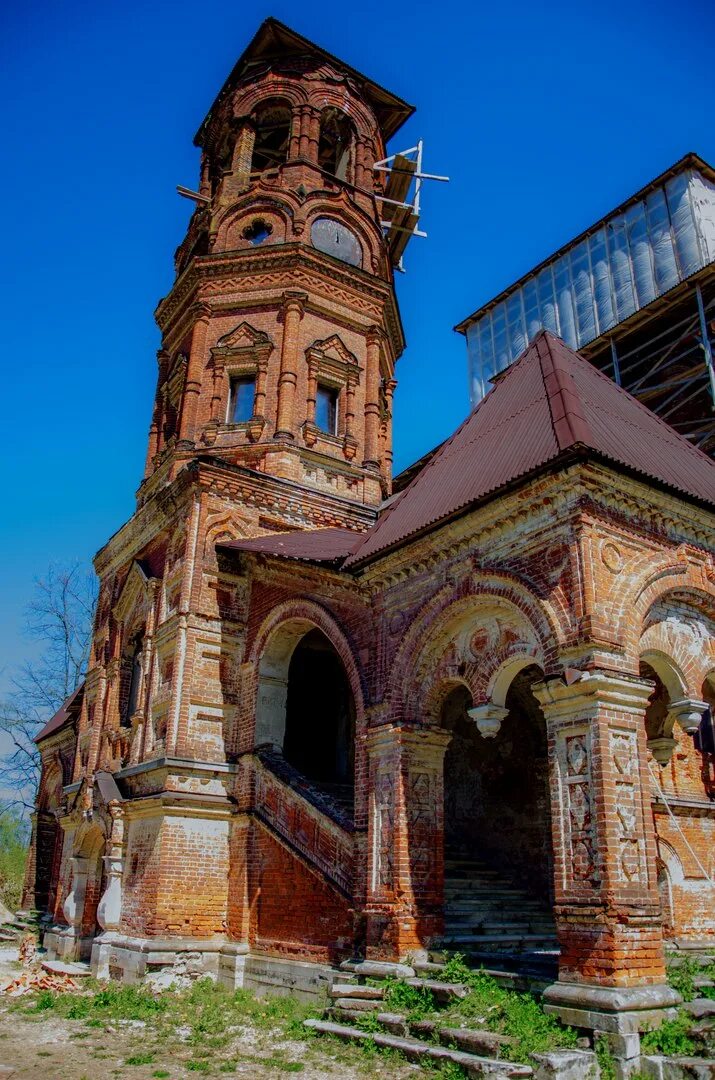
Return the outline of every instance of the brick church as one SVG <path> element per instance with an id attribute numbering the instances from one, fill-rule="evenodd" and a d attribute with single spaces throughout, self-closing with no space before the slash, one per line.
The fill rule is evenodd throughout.
<path id="1" fill-rule="evenodd" d="M 176 256 L 176 282 L 155 313 L 162 336 L 146 464 L 134 515 L 95 556 L 100 589 L 87 679 L 38 736 L 42 765 L 24 905 L 46 912 L 45 946 L 54 957 L 89 960 L 98 975 L 132 981 L 152 971 L 203 970 L 230 986 L 317 989 L 346 958 L 361 957 L 390 964 L 450 947 L 493 966 L 502 957 L 554 965 L 547 998 L 566 1018 L 586 1025 L 591 1015 L 649 1017 L 674 1003 L 665 981 L 664 948 L 715 942 L 715 759 L 710 708 L 715 704 L 715 463 L 554 335 L 541 331 L 448 440 L 393 481 L 391 421 L 396 364 L 405 345 L 393 279 L 400 243 L 386 236 L 385 173 L 373 167 L 413 108 L 285 26 L 269 18 L 236 64 L 195 137 L 202 154 L 196 208 Z"/>

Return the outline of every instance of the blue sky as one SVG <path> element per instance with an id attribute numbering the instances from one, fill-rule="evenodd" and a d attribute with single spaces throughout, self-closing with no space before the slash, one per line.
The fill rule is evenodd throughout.
<path id="1" fill-rule="evenodd" d="M 451 326 L 691 149 L 714 161 L 712 45 L 715 17 L 709 4 L 696 0 L 675 4 L 626 0 L 589 5 L 515 2 L 485 6 L 457 3 L 337 4 L 320 1 L 226 4 L 208 0 L 30 3 L 6 5 L 0 20 L 0 99 L 3 103 L 2 190 L 4 252 L 0 269 L 3 430 L 3 512 L 0 533 L 0 683 L 31 647 L 21 633 L 23 607 L 49 562 L 87 561 L 133 511 L 133 497 L 142 472 L 159 340 L 152 309 L 172 284 L 172 254 L 182 237 L 191 207 L 174 193 L 176 183 L 196 187 L 198 159 L 192 136 L 233 64 L 263 18 L 272 14 L 416 105 L 417 113 L 393 142 L 393 152 L 425 138 L 427 169 L 452 177 L 450 185 L 432 185 L 423 202 L 423 225 L 430 237 L 412 240 L 397 285 L 409 346 L 398 366 L 395 427 L 396 465 L 401 468 L 450 433 L 468 410 L 465 344 Z"/>

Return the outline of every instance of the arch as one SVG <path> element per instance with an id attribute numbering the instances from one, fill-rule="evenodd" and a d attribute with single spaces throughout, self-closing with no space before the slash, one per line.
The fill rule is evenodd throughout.
<path id="1" fill-rule="evenodd" d="M 490 682 L 497 669 L 506 661 L 521 657 L 521 667 L 535 663 L 546 671 L 553 666 L 564 636 L 553 615 L 519 580 L 509 575 L 490 573 L 467 579 L 456 588 L 452 585 L 446 586 L 431 598 L 417 614 L 397 650 L 392 667 L 393 673 L 391 692 L 403 700 L 414 699 L 416 690 L 422 706 L 426 704 L 432 686 L 442 678 L 458 676 L 468 684 L 476 702 L 488 700 Z M 433 665 L 431 675 L 426 674 L 427 664 Z"/>
<path id="2" fill-rule="evenodd" d="M 688 691 L 686 679 L 682 672 L 671 656 L 661 649 L 644 647 L 641 652 L 640 660 L 651 667 L 663 684 L 671 701 L 676 701 L 686 696 Z"/>
<path id="3" fill-rule="evenodd" d="M 647 626 L 649 612 L 660 602 L 671 596 L 690 596 L 692 605 L 697 608 L 704 606 L 712 612 L 715 608 L 715 583 L 708 568 L 701 563 L 683 557 L 676 559 L 670 554 L 654 561 L 652 552 L 645 552 L 629 570 L 630 587 L 622 591 L 618 604 L 613 613 L 613 623 L 616 635 L 632 665 L 632 671 L 637 671 L 640 638 Z"/>
<path id="4" fill-rule="evenodd" d="M 320 630 L 334 649 L 343 665 L 354 700 L 356 731 L 360 731 L 364 722 L 365 702 L 362 676 L 354 657 L 353 649 L 346 636 L 330 613 L 315 601 L 304 599 L 286 601 L 276 607 L 264 620 L 256 635 L 247 657 L 255 670 L 257 684 L 254 745 L 269 743 L 282 749 L 288 688 L 288 669 L 295 649 L 302 638 L 314 628 Z"/>
<path id="5" fill-rule="evenodd" d="M 358 134 L 367 136 L 378 141 L 382 148 L 381 134 L 376 118 L 363 98 L 354 93 L 346 93 L 344 82 L 338 87 L 324 83 L 316 85 L 309 97 L 309 103 L 321 112 L 331 107 L 345 114 L 352 123 Z"/>
<path id="6" fill-rule="evenodd" d="M 258 104 L 251 117 L 255 132 L 251 160 L 250 174 L 259 173 L 281 166 L 288 159 L 293 119 L 293 111 L 290 103 L 279 97 L 272 97 Z"/>
<path id="7" fill-rule="evenodd" d="M 638 659 L 648 663 L 662 681 L 673 701 L 686 697 L 699 698 L 704 680 L 715 665 L 715 599 L 685 588 L 666 591 L 650 604 L 642 619 L 643 629 L 637 644 Z"/>
<path id="8" fill-rule="evenodd" d="M 299 81 L 280 77 L 272 76 L 268 93 L 266 83 L 262 81 L 247 88 L 236 95 L 233 102 L 233 116 L 235 120 L 244 120 L 253 114 L 265 101 L 279 101 L 285 103 L 293 110 L 308 103 L 308 94 Z"/>
<path id="9" fill-rule="evenodd" d="M 423 715 L 426 721 L 431 725 L 438 726 L 445 701 L 456 690 L 462 686 L 471 695 L 471 688 L 466 680 L 462 678 L 446 676 L 430 686 L 424 700 Z"/>
<path id="10" fill-rule="evenodd" d="M 525 668 L 535 666 L 534 656 L 525 653 L 515 655 L 504 660 L 493 673 L 487 685 L 487 696 L 492 703 L 501 707 L 505 707 L 508 694 L 514 680 Z"/>
<path id="11" fill-rule="evenodd" d="M 328 105 L 322 109 L 320 116 L 320 130 L 318 148 L 318 164 L 320 168 L 341 180 L 351 182 L 354 174 L 354 159 L 356 132 L 355 125 L 343 108 L 333 105 Z"/>

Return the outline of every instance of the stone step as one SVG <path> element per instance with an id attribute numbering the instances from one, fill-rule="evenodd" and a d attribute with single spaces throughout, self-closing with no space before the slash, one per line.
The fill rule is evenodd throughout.
<path id="1" fill-rule="evenodd" d="M 347 960 L 340 963 L 340 971 L 350 973 L 360 978 L 373 978 L 377 979 L 390 978 L 398 979 L 415 977 L 414 967 L 404 964 L 362 960 Z"/>
<path id="2" fill-rule="evenodd" d="M 446 1003 L 466 997 L 469 991 L 468 987 L 462 984 L 451 983 L 416 977 L 405 979 L 406 984 L 417 989 L 422 989 L 431 993 L 436 1000 L 441 1003 Z"/>
<path id="3" fill-rule="evenodd" d="M 510 913 L 504 913 L 500 919 L 489 918 L 484 913 L 459 913 L 456 917 L 453 912 L 449 911 L 445 913 L 445 926 L 449 929 L 457 929 L 461 930 L 470 927 L 479 928 L 479 932 L 488 933 L 498 933 L 505 929 L 511 932 L 530 932 L 547 933 L 553 938 L 556 934 L 553 920 L 545 916 L 530 918 L 510 917 Z"/>
<path id="4" fill-rule="evenodd" d="M 329 996 L 336 998 L 352 998 L 366 1000 L 382 1000 L 383 994 L 383 988 L 364 985 L 343 983 L 333 983 L 329 991 Z"/>
<path id="5" fill-rule="evenodd" d="M 537 943 L 556 946 L 556 942 L 553 933 L 507 933 L 478 934 L 460 931 L 455 932 L 446 929 L 442 939 L 446 947 L 475 945 L 508 946 L 516 943 L 533 945 Z"/>
<path id="6" fill-rule="evenodd" d="M 488 1076 L 494 1080 L 508 1080 L 533 1076 L 532 1067 L 504 1061 L 497 1060 L 425 1042 L 414 1038 L 378 1032 L 367 1032 L 356 1028 L 327 1021 L 309 1019 L 303 1022 L 306 1027 L 320 1033 L 334 1036 L 347 1041 L 372 1041 L 379 1047 L 394 1049 L 414 1061 L 452 1062 L 464 1069 L 467 1075 L 475 1080 Z"/>
<path id="7" fill-rule="evenodd" d="M 409 1033 L 409 1027 L 406 1017 L 400 1014 L 385 1012 L 376 1012 L 375 1019 L 392 1034 L 406 1037 Z M 344 1008 L 332 1008 L 327 1010 L 327 1016 L 339 1024 L 349 1021 L 356 1024 L 365 1016 L 361 1011 Z"/>
<path id="8" fill-rule="evenodd" d="M 456 1045 L 458 1049 L 468 1052 L 488 1057 L 497 1056 L 508 1048 L 519 1044 L 516 1038 L 480 1029 L 456 1028 L 443 1026 L 433 1020 L 420 1020 L 409 1025 L 410 1033 L 418 1037 L 436 1038 L 444 1045 Z"/>

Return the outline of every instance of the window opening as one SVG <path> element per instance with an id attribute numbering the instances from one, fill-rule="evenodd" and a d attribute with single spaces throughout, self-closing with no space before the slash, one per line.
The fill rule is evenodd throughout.
<path id="1" fill-rule="evenodd" d="M 315 424 L 321 430 L 332 435 L 337 435 L 338 399 L 338 390 L 318 384 L 316 396 L 316 405 Z"/>
<path id="2" fill-rule="evenodd" d="M 255 246 L 262 244 L 272 234 L 272 226 L 262 219 L 258 218 L 253 220 L 243 231 L 243 237 Z"/>
<path id="3" fill-rule="evenodd" d="M 347 116 L 339 110 L 333 107 L 324 110 L 322 114 L 318 155 L 318 163 L 321 168 L 342 180 L 349 180 L 350 154 L 352 143 L 352 126 Z"/>
<path id="4" fill-rule="evenodd" d="M 240 376 L 231 379 L 231 391 L 229 413 L 229 423 L 240 423 L 249 421 L 253 415 L 255 392 L 255 376 Z"/>
<path id="5" fill-rule="evenodd" d="M 257 173 L 283 164 L 287 157 L 290 137 L 291 119 L 291 112 L 286 106 L 275 105 L 264 108 L 257 116 L 251 171 Z"/>
<path id="6" fill-rule="evenodd" d="M 142 649 L 143 643 L 139 640 L 132 655 L 131 662 L 129 684 L 126 706 L 122 720 L 123 726 L 130 726 L 132 717 L 138 709 L 141 686 L 142 668 Z"/>

